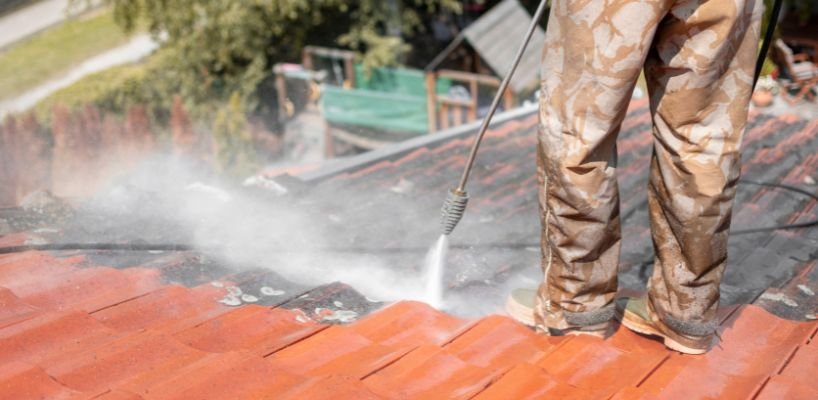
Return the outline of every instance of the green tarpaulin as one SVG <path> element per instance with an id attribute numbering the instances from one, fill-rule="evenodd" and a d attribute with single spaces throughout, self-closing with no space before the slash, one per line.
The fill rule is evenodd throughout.
<path id="1" fill-rule="evenodd" d="M 356 65 L 356 89 L 345 89 L 335 86 L 324 85 L 322 89 L 321 104 L 324 117 L 329 122 L 402 132 L 423 133 L 428 131 L 427 103 L 424 71 L 405 69 L 376 68 L 368 76 L 361 65 Z M 452 83 L 448 80 L 438 80 L 436 87 L 437 93 L 447 93 Z"/>

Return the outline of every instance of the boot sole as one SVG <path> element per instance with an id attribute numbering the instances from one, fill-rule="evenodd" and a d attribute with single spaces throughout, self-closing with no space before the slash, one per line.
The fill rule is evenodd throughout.
<path id="1" fill-rule="evenodd" d="M 534 327 L 535 323 L 533 315 L 533 310 L 520 304 L 516 301 L 510 296 L 507 299 L 505 306 L 505 309 L 508 315 L 513 319 L 529 327 Z"/>
<path id="2" fill-rule="evenodd" d="M 698 355 L 706 353 L 706 349 L 693 348 L 682 344 L 673 339 L 661 332 L 652 325 L 636 314 L 630 311 L 625 310 L 621 317 L 621 322 L 623 326 L 635 332 L 645 335 L 654 336 L 662 338 L 664 345 L 668 348 L 685 354 Z"/>

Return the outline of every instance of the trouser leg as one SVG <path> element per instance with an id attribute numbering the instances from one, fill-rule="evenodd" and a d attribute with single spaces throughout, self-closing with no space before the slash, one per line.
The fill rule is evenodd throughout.
<path id="1" fill-rule="evenodd" d="M 731 212 L 740 170 L 740 147 L 751 92 L 762 0 L 712 0 L 708 1 L 678 1 L 657 31 L 655 44 L 645 64 L 654 123 L 654 148 L 649 181 L 649 207 L 656 259 L 649 285 L 649 307 L 673 330 L 686 335 L 705 336 L 713 333 L 719 297 L 719 284 L 725 269 Z"/>
<path id="2" fill-rule="evenodd" d="M 542 265 L 545 277 L 538 291 L 535 318 L 539 329 L 587 326 L 608 321 L 613 314 L 612 302 L 617 288 L 617 272 L 620 249 L 619 199 L 616 178 L 616 137 L 658 23 L 666 13 L 670 0 L 611 0 L 607 1 L 555 0 L 552 4 L 547 31 L 543 60 L 538 153 L 538 170 L 542 227 Z"/>

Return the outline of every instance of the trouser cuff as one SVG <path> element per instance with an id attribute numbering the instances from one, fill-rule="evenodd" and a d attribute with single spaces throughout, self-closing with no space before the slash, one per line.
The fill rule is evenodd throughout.
<path id="1" fill-rule="evenodd" d="M 584 312 L 571 312 L 563 310 L 562 311 L 565 320 L 569 325 L 574 326 L 581 327 L 601 324 L 609 321 L 613 318 L 615 310 L 614 304 L 612 303 L 608 305 L 596 310 Z"/>

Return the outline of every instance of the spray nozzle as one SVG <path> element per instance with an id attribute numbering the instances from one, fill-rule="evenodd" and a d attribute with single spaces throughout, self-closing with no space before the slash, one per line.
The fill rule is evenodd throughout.
<path id="1" fill-rule="evenodd" d="M 465 211 L 468 200 L 468 196 L 466 192 L 456 188 L 449 191 L 442 207 L 442 216 L 441 223 L 444 235 L 449 235 L 454 229 L 461 219 Z"/>

